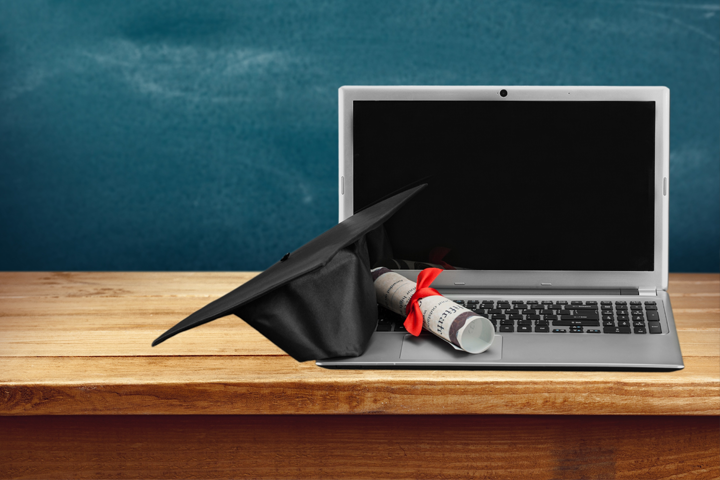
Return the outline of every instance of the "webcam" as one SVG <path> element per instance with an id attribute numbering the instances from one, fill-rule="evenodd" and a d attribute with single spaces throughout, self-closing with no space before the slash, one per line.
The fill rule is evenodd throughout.
<path id="1" fill-rule="evenodd" d="M 500 91 L 500 96 L 502 97 L 506 97 L 508 94 L 507 90 L 504 89 Z"/>

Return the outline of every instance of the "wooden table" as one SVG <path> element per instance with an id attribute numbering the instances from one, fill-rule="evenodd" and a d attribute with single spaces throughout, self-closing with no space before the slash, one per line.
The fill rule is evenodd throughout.
<path id="1" fill-rule="evenodd" d="M 675 372 L 462 371 L 342 371 L 317 368 L 313 362 L 297 363 L 236 317 L 226 317 L 151 348 L 151 341 L 182 318 L 252 277 L 254 273 L 0 273 L 0 478 L 522 478 L 573 479 L 637 478 L 660 479 L 720 478 L 720 274 L 672 274 L 669 286 L 686 368 Z"/>

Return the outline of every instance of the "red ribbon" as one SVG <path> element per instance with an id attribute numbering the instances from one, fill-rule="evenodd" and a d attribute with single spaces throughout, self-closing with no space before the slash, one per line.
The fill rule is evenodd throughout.
<path id="1" fill-rule="evenodd" d="M 420 272 L 417 279 L 416 291 L 411 298 L 406 308 L 407 317 L 404 323 L 406 330 L 413 335 L 417 336 L 421 333 L 423 325 L 423 317 L 418 302 L 422 298 L 435 295 L 442 295 L 436 290 L 429 287 L 436 278 L 444 270 L 436 268 L 427 268 Z"/>

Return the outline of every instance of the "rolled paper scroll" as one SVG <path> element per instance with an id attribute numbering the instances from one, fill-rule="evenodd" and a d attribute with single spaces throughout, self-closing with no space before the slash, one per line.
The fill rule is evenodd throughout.
<path id="1" fill-rule="evenodd" d="M 493 341 L 495 333 L 495 327 L 488 319 L 461 306 L 449 299 L 440 295 L 431 295 L 417 300 L 423 319 L 423 328 L 441 338 L 456 348 L 473 354 L 482 353 L 490 347 Z M 400 315 L 405 316 L 409 304 L 416 291 L 417 284 L 401 275 L 381 266 L 371 271 L 379 304 Z"/>

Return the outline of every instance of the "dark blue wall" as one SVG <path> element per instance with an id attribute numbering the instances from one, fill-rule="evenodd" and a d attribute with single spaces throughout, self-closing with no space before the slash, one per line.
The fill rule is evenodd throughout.
<path id="1" fill-rule="evenodd" d="M 665 85 L 671 89 L 671 176 L 670 271 L 719 271 L 720 237 L 720 3 L 678 1 L 338 1 L 63 1 L 5 0 L 0 7 L 0 270 L 262 270 L 286 253 L 335 224 L 337 216 L 337 87 L 347 84 L 530 85 Z"/>

